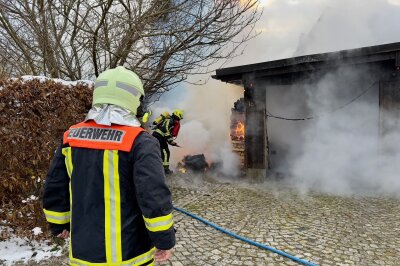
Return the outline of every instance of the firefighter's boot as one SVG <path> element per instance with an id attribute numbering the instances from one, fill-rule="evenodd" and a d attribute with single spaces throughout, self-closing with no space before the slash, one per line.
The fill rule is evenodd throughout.
<path id="1" fill-rule="evenodd" d="M 173 171 L 166 167 L 165 169 L 164 167 L 165 175 L 169 175 L 173 174 Z"/>

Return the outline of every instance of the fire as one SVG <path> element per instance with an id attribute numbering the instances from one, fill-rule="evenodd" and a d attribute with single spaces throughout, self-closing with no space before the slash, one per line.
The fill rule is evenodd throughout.
<path id="1" fill-rule="evenodd" d="M 180 173 L 185 174 L 187 170 L 184 168 L 179 168 L 178 170 Z"/>
<path id="2" fill-rule="evenodd" d="M 177 169 L 180 173 L 185 174 L 187 170 L 182 162 L 179 162 L 177 166 Z"/>
<path id="3" fill-rule="evenodd" d="M 243 122 L 239 121 L 236 126 L 235 133 L 236 137 L 240 139 L 244 139 L 245 131 L 245 126 Z"/>

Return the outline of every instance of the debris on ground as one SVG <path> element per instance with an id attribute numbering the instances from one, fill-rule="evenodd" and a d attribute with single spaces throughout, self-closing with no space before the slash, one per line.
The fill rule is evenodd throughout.
<path id="1" fill-rule="evenodd" d="M 209 166 L 204 155 L 205 154 L 200 154 L 196 155 L 189 155 L 185 156 L 181 163 L 178 164 L 178 167 L 179 171 L 184 173 L 187 170 L 197 173 L 202 173 L 206 172 L 209 167 Z M 183 169 L 185 170 L 180 170 Z"/>

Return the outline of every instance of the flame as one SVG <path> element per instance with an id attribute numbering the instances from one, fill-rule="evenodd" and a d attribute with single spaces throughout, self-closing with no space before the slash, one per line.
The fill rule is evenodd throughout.
<path id="1" fill-rule="evenodd" d="M 183 168 L 179 168 L 178 171 L 183 174 L 185 174 L 187 170 L 186 169 L 182 167 Z"/>
<path id="2" fill-rule="evenodd" d="M 243 122 L 239 121 L 236 126 L 235 133 L 236 137 L 240 139 L 244 139 L 245 131 L 245 126 Z"/>
<path id="3" fill-rule="evenodd" d="M 177 165 L 177 169 L 180 173 L 185 174 L 187 170 L 182 162 L 179 162 Z"/>

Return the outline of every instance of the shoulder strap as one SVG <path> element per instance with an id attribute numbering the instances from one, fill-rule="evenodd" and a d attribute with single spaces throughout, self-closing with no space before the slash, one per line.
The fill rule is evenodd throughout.
<path id="1" fill-rule="evenodd" d="M 63 140 L 64 144 L 68 144 L 72 147 L 77 147 L 108 150 L 119 150 L 129 152 L 136 138 L 145 129 L 138 127 L 134 127 L 118 125 L 106 126 L 96 124 L 93 120 L 88 122 L 84 122 L 71 126 L 64 134 L 64 138 Z"/>

